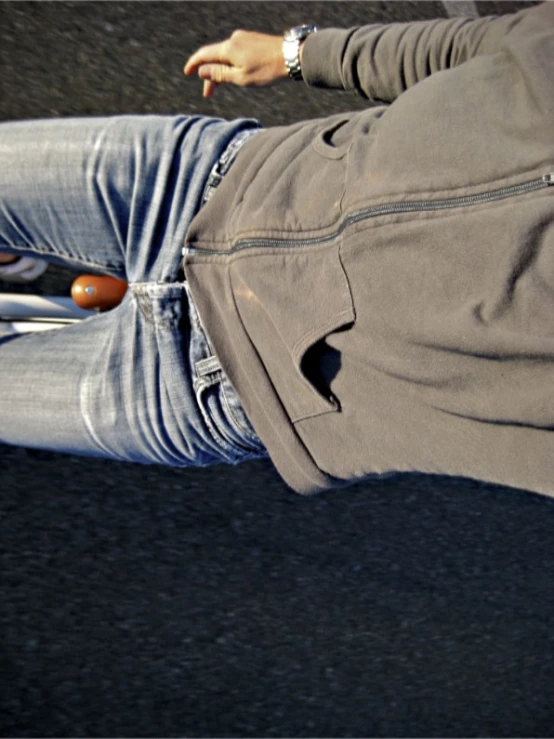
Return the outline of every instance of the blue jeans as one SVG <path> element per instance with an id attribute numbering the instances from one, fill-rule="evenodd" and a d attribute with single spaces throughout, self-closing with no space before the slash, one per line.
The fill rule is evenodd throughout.
<path id="1" fill-rule="evenodd" d="M 221 370 L 186 292 L 180 265 L 187 226 L 200 207 L 206 181 L 212 167 L 236 133 L 258 124 L 247 120 L 228 121 L 198 117 L 127 116 L 108 118 L 43 120 L 0 124 L 0 251 L 23 255 L 36 255 L 49 260 L 101 271 L 130 281 L 124 301 L 113 310 L 59 330 L 12 336 L 0 339 L 0 442 L 111 459 L 178 466 L 204 466 L 219 462 L 234 463 L 266 454 L 262 444 L 253 430 L 229 381 Z"/>

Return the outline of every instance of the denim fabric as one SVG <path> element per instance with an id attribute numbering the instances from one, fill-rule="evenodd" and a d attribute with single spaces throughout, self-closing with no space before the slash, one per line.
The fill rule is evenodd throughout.
<path id="1" fill-rule="evenodd" d="M 30 255 L 107 273 L 130 281 L 127 295 L 116 309 L 59 330 L 7 337 L 0 340 L 0 442 L 120 460 L 183 466 L 204 466 L 219 462 L 236 462 L 266 454 L 230 384 L 220 368 L 187 293 L 180 265 L 186 229 L 199 208 L 209 172 L 237 132 L 259 125 L 253 120 L 226 121 L 199 117 L 125 116 L 109 118 L 43 120 L 0 124 L 0 251 Z"/>

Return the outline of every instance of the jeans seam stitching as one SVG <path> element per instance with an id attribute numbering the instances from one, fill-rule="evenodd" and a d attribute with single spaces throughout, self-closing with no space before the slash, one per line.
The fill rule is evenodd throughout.
<path id="1" fill-rule="evenodd" d="M 208 406 L 203 404 L 201 400 L 203 392 L 212 388 L 217 389 L 218 382 L 213 383 L 198 383 L 195 388 L 195 393 L 197 398 L 197 402 L 203 418 L 210 434 L 215 443 L 227 453 L 236 454 L 236 449 L 234 445 L 229 443 L 223 436 L 220 431 L 217 424 L 213 418 Z"/>
<path id="2" fill-rule="evenodd" d="M 231 421 L 234 425 L 237 432 L 241 435 L 245 437 L 247 441 L 258 446 L 257 443 L 257 438 L 253 436 L 249 430 L 242 424 L 231 405 L 229 401 L 224 382 L 221 382 L 220 385 L 223 397 L 224 403 Z"/>

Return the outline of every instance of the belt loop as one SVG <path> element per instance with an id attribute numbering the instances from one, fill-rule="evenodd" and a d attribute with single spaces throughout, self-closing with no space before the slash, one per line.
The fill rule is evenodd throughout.
<path id="1" fill-rule="evenodd" d="M 211 170 L 203 193 L 202 202 L 203 207 L 213 195 L 224 176 L 229 170 L 239 151 L 249 138 L 259 132 L 260 128 L 253 128 L 246 130 L 240 131 L 229 143 Z"/>
<path id="2" fill-rule="evenodd" d="M 200 360 L 195 363 L 195 366 L 197 377 L 204 377 L 208 375 L 213 374 L 221 370 L 221 366 L 218 359 L 215 355 L 210 356 L 210 357 Z"/>

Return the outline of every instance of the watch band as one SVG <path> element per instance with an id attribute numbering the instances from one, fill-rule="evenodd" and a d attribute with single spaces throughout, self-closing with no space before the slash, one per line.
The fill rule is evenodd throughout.
<path id="1" fill-rule="evenodd" d="M 283 52 L 285 63 L 290 78 L 296 80 L 301 80 L 302 76 L 300 60 L 299 54 L 300 44 L 308 35 L 318 30 L 316 26 L 306 24 L 301 26 L 291 28 L 284 33 Z"/>

